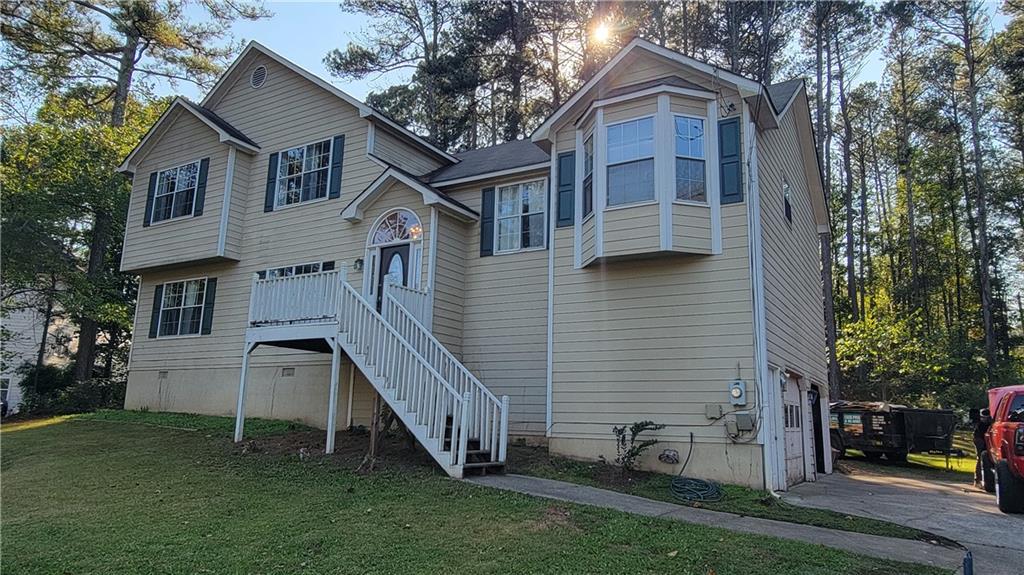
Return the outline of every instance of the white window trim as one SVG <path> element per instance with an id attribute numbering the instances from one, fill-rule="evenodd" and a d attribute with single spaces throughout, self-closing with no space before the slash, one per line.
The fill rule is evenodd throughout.
<path id="1" fill-rule="evenodd" d="M 671 196 L 674 203 L 686 204 L 704 206 L 709 206 L 711 193 L 709 181 L 709 162 L 710 154 L 708 132 L 711 122 L 708 118 L 691 114 L 672 113 L 672 143 L 671 156 L 672 160 L 670 168 L 673 174 Z M 676 184 L 676 158 L 699 160 L 704 163 L 704 191 L 705 201 L 693 200 L 681 200 L 676 197 L 675 182 Z M 676 136 L 675 129 L 675 118 L 683 118 L 697 120 L 701 121 L 704 128 L 703 138 L 704 158 L 698 158 L 687 156 L 681 156 L 676 153 L 675 140 Z"/>
<path id="2" fill-rule="evenodd" d="M 580 187 L 581 191 L 580 202 L 580 211 L 583 212 L 583 201 L 584 195 L 583 190 L 587 178 L 586 167 L 586 141 L 591 140 L 591 170 L 590 174 L 591 182 L 591 201 L 590 212 L 583 214 L 583 221 L 585 221 L 593 216 L 596 210 L 595 202 L 596 190 L 595 191 L 596 179 L 595 173 L 597 165 L 596 162 L 597 157 L 594 147 L 596 144 L 595 125 L 587 132 L 583 132 L 582 141 L 579 152 L 581 156 L 581 170 Z"/>
<path id="3" fill-rule="evenodd" d="M 153 201 L 149 212 L 150 227 L 162 225 L 187 218 L 193 217 L 199 184 L 199 171 L 201 167 L 202 159 L 198 159 L 178 165 L 157 171 L 157 177 L 156 188 L 154 191 Z M 173 170 L 177 171 L 184 167 L 188 166 L 196 164 L 196 186 L 192 198 L 192 204 L 189 213 L 177 216 L 173 215 L 165 219 L 157 220 L 154 219 L 157 205 L 156 198 L 162 196 L 157 192 L 159 191 L 161 174 Z M 164 196 L 169 195 L 176 196 L 177 190 L 171 194 L 163 194 Z M 172 197 L 172 215 L 174 206 Z"/>
<path id="4" fill-rule="evenodd" d="M 657 114 L 646 114 L 641 116 L 634 117 L 607 124 L 602 123 L 600 127 L 604 134 L 602 144 L 604 151 L 601 155 L 601 163 L 600 167 L 604 175 L 603 180 L 603 211 L 628 206 L 637 206 L 646 203 L 657 202 L 658 195 L 657 166 L 658 145 L 657 130 Z M 608 200 L 608 183 L 607 172 L 610 167 L 643 161 L 649 159 L 654 162 L 655 183 L 654 181 L 654 198 L 609 205 Z M 612 163 L 607 161 L 607 134 L 609 129 L 616 126 L 649 118 L 652 120 L 652 152 L 650 156 L 641 156 L 628 160 Z M 594 172 L 598 172 L 598 156 L 595 149 Z M 596 188 L 593 194 L 597 194 Z M 594 210 L 598 211 L 595 205 Z M 595 147 L 597 142 L 595 139 Z"/>
<path id="5" fill-rule="evenodd" d="M 318 265 L 318 272 L 311 272 L 307 274 L 293 274 L 293 276 L 278 276 L 281 277 L 294 277 L 294 275 L 310 275 L 314 273 L 321 273 L 324 261 L 325 260 L 317 260 L 313 261 L 309 261 L 300 263 L 276 266 L 269 267 L 258 271 L 259 272 L 263 272 L 265 275 L 263 279 L 277 279 L 270 277 L 270 271 L 287 268 L 295 268 L 308 265 Z"/>
<path id="6" fill-rule="evenodd" d="M 321 201 L 327 201 L 330 197 L 330 185 L 333 168 L 333 153 L 334 137 L 326 137 L 328 138 L 314 140 L 306 143 L 292 146 L 279 150 L 274 154 L 278 156 L 277 173 L 275 176 L 274 199 L 274 211 L 303 205 L 307 205 Z M 320 198 L 315 198 L 303 201 L 301 198 L 301 187 L 300 190 L 300 201 L 290 204 L 278 204 L 279 195 L 281 180 L 285 178 L 280 177 L 281 161 L 281 154 L 285 151 L 302 147 L 304 151 L 303 160 L 303 164 L 305 164 L 305 149 L 309 146 L 320 143 L 325 141 L 329 144 L 327 154 L 328 160 L 326 180 L 327 182 L 327 191 L 324 197 Z M 304 166 L 301 176 L 303 176 L 307 173 Z"/>
<path id="7" fill-rule="evenodd" d="M 208 285 L 208 276 L 201 276 L 166 282 L 161 285 L 161 298 L 157 320 L 156 339 L 179 339 L 196 338 L 202 336 L 202 325 L 205 318 L 206 297 L 206 293 Z M 200 307 L 200 332 L 195 334 L 160 335 L 160 330 L 164 308 L 163 305 L 163 298 L 168 285 L 179 283 L 185 283 L 198 280 L 203 280 L 203 303 Z M 180 317 L 179 319 L 179 330 L 180 328 Z"/>
<path id="8" fill-rule="evenodd" d="M 376 280 L 381 262 L 380 252 L 382 248 L 401 245 L 409 245 L 409 288 L 416 289 L 423 289 L 422 266 L 422 258 L 424 236 L 427 232 L 423 231 L 419 238 L 400 239 L 384 243 L 374 243 L 373 238 L 377 229 L 384 220 L 393 213 L 403 211 L 408 212 L 414 216 L 418 225 L 422 228 L 422 220 L 416 210 L 403 206 L 387 209 L 377 217 L 367 233 L 364 255 L 363 282 L 363 293 L 367 298 L 376 297 Z M 428 258 L 433 258 L 433 250 Z M 431 234 L 432 243 L 435 235 Z M 435 223 L 432 216 L 431 223 Z"/>
<path id="9" fill-rule="evenodd" d="M 547 249 L 548 235 L 547 229 L 548 217 L 548 207 L 550 203 L 550 195 L 549 180 L 546 176 L 541 178 L 532 178 L 504 183 L 495 186 L 493 238 L 493 255 L 502 255 L 538 251 Z M 541 246 L 503 250 L 499 250 L 499 219 L 508 219 L 516 216 L 508 216 L 500 218 L 498 214 L 499 204 L 499 189 L 503 187 L 520 186 L 534 182 L 542 182 L 542 187 L 545 191 L 545 200 L 542 211 L 528 214 L 517 213 L 520 220 L 525 215 L 535 215 L 540 212 L 544 217 L 543 231 L 544 235 Z"/>

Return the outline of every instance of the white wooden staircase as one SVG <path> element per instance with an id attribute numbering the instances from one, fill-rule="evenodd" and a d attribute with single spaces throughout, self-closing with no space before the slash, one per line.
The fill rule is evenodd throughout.
<path id="1" fill-rule="evenodd" d="M 249 318 L 238 399 L 235 442 L 242 439 L 249 354 L 261 344 L 332 352 L 332 370 L 329 402 L 327 452 L 333 453 L 340 357 L 343 352 L 357 367 L 410 432 L 450 476 L 461 477 L 467 470 L 503 467 L 507 451 L 508 397 L 497 398 L 432 335 L 421 319 L 429 320 L 427 293 L 388 285 L 382 305 L 383 315 L 347 282 L 344 269 L 282 278 L 253 279 Z"/>

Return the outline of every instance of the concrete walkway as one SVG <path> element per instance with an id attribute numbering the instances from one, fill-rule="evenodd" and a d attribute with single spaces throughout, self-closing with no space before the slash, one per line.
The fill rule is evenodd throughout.
<path id="1" fill-rule="evenodd" d="M 817 482 L 797 485 L 782 496 L 784 500 L 796 505 L 827 509 L 842 513 L 870 517 L 935 533 L 959 542 L 973 552 L 976 573 L 987 575 L 1021 575 L 1024 571 L 1024 516 L 1004 514 L 998 510 L 993 496 L 976 489 L 968 483 L 923 478 L 863 473 L 844 475 L 838 473 L 820 478 Z"/>
<path id="2" fill-rule="evenodd" d="M 600 507 L 651 517 L 657 517 L 727 529 L 734 531 L 808 542 L 855 553 L 879 558 L 916 563 L 954 570 L 962 567 L 963 551 L 917 541 L 897 539 L 743 516 L 657 501 L 607 490 L 553 480 L 511 474 L 474 477 L 465 479 L 474 484 L 551 499 Z"/>

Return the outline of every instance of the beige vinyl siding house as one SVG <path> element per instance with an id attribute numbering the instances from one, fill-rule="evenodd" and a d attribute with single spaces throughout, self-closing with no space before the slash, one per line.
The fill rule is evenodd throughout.
<path id="1" fill-rule="evenodd" d="M 449 155 L 257 43 L 249 45 L 200 105 L 178 101 L 123 165 L 134 179 L 123 268 L 141 275 L 127 407 L 236 415 L 236 440 L 244 436 L 244 415 L 297 420 L 328 429 L 327 451 L 334 449 L 334 429 L 371 424 L 374 398 L 379 396 L 441 467 L 453 476 L 505 464 L 509 437 L 527 437 L 571 458 L 615 459 L 614 427 L 649 419 L 666 425 L 642 466 L 672 474 L 680 469 L 662 450 L 691 455 L 687 474 L 774 490 L 827 473 L 828 435 L 812 438 L 814 418 L 827 404 L 817 235 L 826 219 L 802 84 L 786 83 L 767 87 L 640 40 L 633 40 L 527 139 Z M 152 173 L 209 157 L 203 214 L 145 225 Z M 796 402 L 809 423 L 800 429 L 782 428 L 786 404 Z M 793 223 L 780 210 L 783 178 L 788 185 Z"/>

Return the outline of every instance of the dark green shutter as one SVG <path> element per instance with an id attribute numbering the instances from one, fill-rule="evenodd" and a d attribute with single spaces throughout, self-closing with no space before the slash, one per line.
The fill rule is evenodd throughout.
<path id="1" fill-rule="evenodd" d="M 202 215 L 204 207 L 209 165 L 209 158 L 203 158 L 200 163 L 198 178 L 195 201 L 193 211 L 193 217 Z"/>
<path id="2" fill-rule="evenodd" d="M 480 225 L 480 257 L 493 255 L 494 243 L 494 217 L 495 187 L 490 187 L 482 190 L 481 214 Z"/>
<path id="3" fill-rule="evenodd" d="M 559 155 L 558 160 L 557 214 L 556 226 L 561 227 L 574 226 L 575 173 L 575 152 L 569 152 Z"/>
<path id="4" fill-rule="evenodd" d="M 274 210 L 276 187 L 276 180 L 279 153 L 270 154 L 266 183 L 265 197 L 264 212 L 270 212 Z"/>
<path id="5" fill-rule="evenodd" d="M 344 154 L 345 135 L 340 135 L 333 138 L 330 174 L 329 191 L 328 198 L 339 198 L 341 194 L 342 170 Z"/>
<path id="6" fill-rule="evenodd" d="M 200 334 L 206 335 L 211 333 L 212 328 L 213 316 L 217 282 L 217 278 L 208 278 L 206 281 L 206 288 L 204 298 L 203 314 Z"/>
<path id="7" fill-rule="evenodd" d="M 739 118 L 730 118 L 719 122 L 718 126 L 719 132 L 719 157 L 720 169 L 721 205 L 743 202 L 740 127 Z"/>
<path id="8" fill-rule="evenodd" d="M 156 190 L 158 177 L 158 172 L 154 172 L 150 174 L 143 225 L 143 226 L 148 227 L 151 222 L 152 213 Z"/>
<path id="9" fill-rule="evenodd" d="M 151 316 L 151 320 L 150 324 L 148 338 L 156 338 L 158 334 L 158 329 L 161 306 L 163 289 L 163 285 L 162 284 L 155 287 Z"/>

